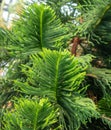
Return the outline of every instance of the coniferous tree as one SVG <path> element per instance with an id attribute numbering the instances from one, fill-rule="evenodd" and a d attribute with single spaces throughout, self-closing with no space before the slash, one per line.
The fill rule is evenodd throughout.
<path id="1" fill-rule="evenodd" d="M 7 124 L 8 128 L 2 123 L 3 126 L 2 129 L 12 130 L 12 125 L 14 130 L 19 123 L 15 120 L 16 116 L 20 122 L 20 118 L 24 112 L 19 114 L 19 108 L 15 107 L 15 111 L 13 111 L 13 104 L 10 100 L 13 95 L 18 96 L 27 97 L 33 100 L 37 99 L 38 100 L 37 104 L 39 104 L 41 98 L 48 98 L 50 101 L 44 101 L 43 105 L 38 105 L 38 111 L 46 104 L 51 104 L 52 112 L 53 117 L 48 120 L 55 118 L 54 122 L 46 127 L 44 125 L 39 127 L 38 129 L 51 129 L 49 128 L 58 129 L 67 129 L 71 130 L 76 129 L 84 130 L 88 129 L 92 130 L 101 129 L 111 129 L 110 114 L 110 110 L 111 106 L 110 102 L 111 86 L 111 74 L 110 69 L 111 65 L 110 58 L 111 53 L 110 48 L 110 24 L 111 4 L 110 0 L 96 0 L 89 0 L 75 1 L 71 0 L 63 1 L 57 1 L 55 7 L 55 1 L 47 0 L 45 5 L 36 7 L 36 4 L 28 7 L 26 11 L 21 14 L 20 19 L 14 22 L 12 29 L 8 30 L 1 28 L 0 33 L 1 38 L 0 41 L 0 47 L 2 47 L 2 52 L 0 56 L 1 60 L 1 66 L 5 66 L 6 62 L 8 63 L 8 70 L 7 77 L 1 81 L 1 93 L 0 100 L 2 101 L 1 108 L 6 108 L 11 105 L 12 115 L 9 110 L 5 115 L 2 120 L 4 122 L 8 119 Z M 69 56 L 68 52 L 63 52 L 64 48 L 68 49 L 68 43 L 74 38 L 79 38 L 79 43 L 75 48 L 76 52 L 79 57 L 75 58 L 74 62 L 72 56 Z M 20 108 L 24 110 L 28 109 L 28 105 L 34 102 L 27 102 L 27 103 L 25 108 L 23 104 Z M 18 129 L 27 129 L 22 122 Z M 33 123 L 26 127 L 29 129 L 37 128 L 36 125 L 33 128 Z M 58 114 L 57 118 L 56 117 L 53 112 L 55 109 Z M 65 11 L 63 7 L 67 7 L 71 12 Z M 74 64 L 78 65 L 78 70 L 73 70 L 75 66 Z M 86 72 L 86 76 L 82 76 L 82 72 Z M 24 104 L 25 98 L 22 102 L 20 98 L 20 103 Z M 30 115 L 27 115 L 26 120 L 29 119 Z M 46 6 L 50 5 L 54 10 Z M 94 56 L 88 56 L 85 54 L 91 54 Z M 84 98 L 84 94 L 89 98 Z M 17 102 L 15 102 L 14 106 L 17 106 Z M 95 108 L 94 102 L 98 108 Z M 3 116 L 3 109 L 2 109 L 1 113 Z M 67 62 L 71 62 L 69 64 L 66 65 Z M 60 98 L 62 94 L 64 98 Z M 76 40 L 73 40 L 74 45 Z M 89 106 L 88 105 L 92 106 L 92 110 Z M 91 64 L 88 62 L 92 60 Z M 76 72 L 77 76 L 73 73 Z M 15 118 L 13 115 L 15 112 Z M 56 119 L 60 119 L 58 122 Z M 42 0 L 39 2 L 43 3 Z M 70 84 L 67 86 L 68 82 Z M 45 87 L 47 88 L 45 92 Z M 78 109 L 76 112 L 76 107 Z M 75 120 L 77 121 L 75 125 Z M 19 99 L 16 100 L 19 102 Z M 59 74 L 61 75 L 59 78 Z M 27 110 L 27 114 L 29 113 Z M 75 61 L 78 60 L 79 62 Z M 83 68 L 79 67 L 82 66 Z M 60 100 L 56 99 L 59 98 Z M 98 119 L 94 118 L 97 117 Z"/>

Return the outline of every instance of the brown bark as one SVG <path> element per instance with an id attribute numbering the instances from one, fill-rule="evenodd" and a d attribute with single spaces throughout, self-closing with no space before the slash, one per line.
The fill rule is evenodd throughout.
<path id="1" fill-rule="evenodd" d="M 76 37 L 72 39 L 71 44 L 72 42 L 71 54 L 75 56 L 76 56 L 76 53 L 77 47 L 80 43 L 81 41 L 79 37 Z"/>

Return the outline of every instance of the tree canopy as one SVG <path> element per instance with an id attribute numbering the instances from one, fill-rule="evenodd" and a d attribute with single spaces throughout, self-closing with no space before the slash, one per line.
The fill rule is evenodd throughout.
<path id="1" fill-rule="evenodd" d="M 111 4 L 110 0 L 70 0 L 46 0 L 48 1 L 38 0 L 40 1 L 23 2 L 20 6 L 21 11 L 14 10 L 17 16 L 12 22 L 10 28 L 0 23 L 0 63 L 1 71 L 5 70 L 5 75 L 0 78 L 0 126 L 1 130 L 74 130 L 106 130 L 111 129 L 111 97 L 111 56 L 111 36 L 110 32 L 111 28 L 110 24 L 111 20 L 110 16 L 111 14 Z"/>

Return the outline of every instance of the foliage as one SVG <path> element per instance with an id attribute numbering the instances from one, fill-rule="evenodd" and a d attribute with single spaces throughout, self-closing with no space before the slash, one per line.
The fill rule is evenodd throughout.
<path id="1" fill-rule="evenodd" d="M 4 94 L 3 93 L 0 97 L 4 100 L 8 98 L 3 96 L 4 95 L 7 95 L 7 90 L 5 89 L 9 88 L 11 89 L 14 87 L 13 84 L 13 80 L 19 78 L 24 80 L 24 76 L 21 72 L 20 64 L 30 64 L 29 57 L 30 54 L 36 53 L 44 48 L 57 49 L 58 51 L 61 47 L 62 49 L 63 41 L 64 37 L 70 36 L 67 33 L 67 29 L 65 29 L 59 19 L 57 19 L 54 11 L 49 7 L 44 5 L 33 4 L 26 8 L 25 8 L 23 13 L 21 15 L 20 13 L 20 18 L 14 21 L 13 24 L 12 28 L 10 30 L 2 29 L 0 31 L 0 37 L 1 35 L 0 44 L 1 49 L 2 47 L 2 52 L 4 49 L 6 53 L 2 53 L 0 56 L 1 56 L 1 66 L 7 68 L 7 72 L 5 84 L 3 82 L 0 89 L 4 90 Z M 8 95 L 9 97 L 12 95 Z M 9 85 L 10 83 L 11 85 L 11 86 Z M 4 102 L 2 101 L 0 101 L 0 102 Z"/>
<path id="2" fill-rule="evenodd" d="M 57 16 L 61 19 L 62 23 L 68 24 L 66 23 L 70 22 L 71 25 L 71 21 L 74 20 L 74 16 L 76 12 L 76 8 L 74 7 L 78 4 L 75 3 L 75 0 L 64 0 L 66 1 L 62 0 L 61 1 L 59 0 L 55 1 L 53 0 L 49 1 L 51 0 L 47 0 L 47 2 L 46 3 L 52 7 L 55 11 Z"/>
<path id="3" fill-rule="evenodd" d="M 32 4 L 24 10 L 24 12 L 20 15 L 20 19 L 14 22 L 14 24 L 12 28 L 12 32 L 10 34 L 10 41 L 11 43 L 9 49 L 13 50 L 14 48 L 15 54 L 19 55 L 18 54 L 22 53 L 23 55 L 28 54 L 28 55 L 36 52 L 43 49 L 42 48 L 58 49 L 56 48 L 61 47 L 63 43 L 61 42 L 64 38 L 65 34 L 66 36 L 67 31 L 62 25 L 59 19 L 57 19 L 55 14 L 53 10 L 50 7 L 43 5 Z"/>
<path id="4" fill-rule="evenodd" d="M 93 88 L 95 86 L 97 88 L 101 90 L 103 96 L 108 95 L 106 94 L 111 94 L 111 70 L 109 69 L 102 68 L 90 67 L 89 69 L 88 67 L 87 73 L 92 75 L 92 78 L 94 78 L 94 84 Z"/>
<path id="5" fill-rule="evenodd" d="M 109 125 L 109 126 L 111 130 L 111 99 L 110 95 L 106 95 L 105 97 L 101 99 L 98 103 L 98 107 L 100 112 L 102 116 L 102 120 L 104 123 Z"/>
<path id="6" fill-rule="evenodd" d="M 71 54 L 67 51 L 61 52 L 48 50 L 44 49 L 42 53 L 41 51 L 37 56 L 36 54 L 31 56 L 32 62 L 33 65 L 31 66 L 32 67 L 23 65 L 22 70 L 25 74 L 27 78 L 25 82 L 15 81 L 16 85 L 20 87 L 23 92 L 27 94 L 37 96 L 42 98 L 44 97 L 48 97 L 50 101 L 56 105 L 59 108 L 60 112 L 60 122 L 63 123 L 64 128 L 61 129 L 68 129 L 72 130 L 75 129 L 79 129 L 81 123 L 86 124 L 88 119 L 89 120 L 89 122 L 92 117 L 98 117 L 98 113 L 96 112 L 96 108 L 93 102 L 90 99 L 82 97 L 81 92 L 86 88 L 80 88 L 80 85 L 84 78 L 85 74 L 84 70 L 86 69 L 84 68 L 83 68 L 79 65 L 79 61 L 77 59 L 70 55 Z"/>
<path id="7" fill-rule="evenodd" d="M 111 107 L 111 102 L 110 104 L 111 99 L 110 95 L 107 95 L 107 96 L 101 99 L 98 103 L 98 104 L 101 114 L 105 114 L 103 115 L 106 116 L 111 117 L 110 109 Z"/>
<path id="8" fill-rule="evenodd" d="M 0 56 L 0 60 L 1 64 L 0 62 L 0 67 L 2 66 L 4 59 L 6 62 L 9 58 L 10 57 L 7 50 L 6 51 L 7 38 L 5 36 L 7 35 L 7 31 L 5 29 L 1 28 L 0 29 L 0 52 L 1 52 Z"/>
<path id="9" fill-rule="evenodd" d="M 10 30 L 5 29 L 1 29 L 0 32 L 1 37 L 0 42 L 0 46 L 3 52 L 4 49 L 6 53 L 1 57 L 1 60 L 7 60 L 3 58 L 6 57 L 9 59 L 8 57 L 12 57 L 11 58 L 11 63 L 12 65 L 14 61 L 15 63 L 15 59 L 27 59 L 27 55 L 29 56 L 30 54 L 35 53 L 42 50 L 42 48 L 46 48 L 55 49 L 62 48 L 64 43 L 63 42 L 64 39 L 67 39 L 68 35 L 69 36 L 67 28 L 63 27 L 63 25 L 60 20 L 56 17 L 54 10 L 53 10 L 48 6 L 43 5 L 39 5 L 35 3 L 35 4 L 30 5 L 29 7 L 25 7 L 24 11 L 18 15 L 21 18 L 13 20 L 13 24 Z M 63 46 L 67 46 L 67 44 Z"/>
<path id="10" fill-rule="evenodd" d="M 47 0 L 45 4 L 38 5 L 35 3 L 25 7 L 23 12 L 20 12 L 19 18 L 13 21 L 13 26 L 9 30 L 0 28 L 0 48 L 2 52 L 0 56 L 1 66 L 4 66 L 8 68 L 6 79 L 2 81 L 0 88 L 1 92 L 0 99 L 1 104 L 0 109 L 2 124 L 4 126 L 3 130 L 22 129 L 58 129 L 70 130 L 103 129 L 111 129 L 110 112 L 110 102 L 111 78 L 110 70 L 106 68 L 110 65 L 110 54 L 111 56 L 110 47 L 110 43 L 111 39 L 110 34 L 110 23 L 111 3 L 109 0 L 103 1 L 105 0 L 73 0 L 56 0 L 56 5 L 54 0 Z M 88 55 L 77 57 L 73 57 L 68 50 L 68 43 L 73 35 L 79 37 L 81 42 L 80 44 L 83 48 L 85 46 L 91 51 L 85 51 L 93 55 Z M 7 104 L 14 95 L 18 97 L 21 92 L 22 99 L 18 99 L 14 104 L 9 111 L 3 112 L 8 108 Z M 95 55 L 98 60 L 96 64 L 90 63 Z M 36 119 L 43 119 L 38 124 L 33 117 L 37 117 Z M 68 13 L 63 7 L 67 7 L 72 12 Z M 92 96 L 87 93 L 91 88 Z M 34 112 L 29 114 L 29 108 Z M 93 97 L 96 97 L 97 101 L 93 101 Z M 47 6 L 48 3 L 51 7 Z M 90 46 L 89 43 L 93 43 Z M 103 68 L 97 68 L 99 67 L 105 67 Z M 36 116 L 35 112 L 38 112 Z M 51 117 L 49 113 L 52 113 Z M 42 0 L 39 1 L 43 3 Z M 43 104 L 41 105 L 42 100 Z M 42 110 L 44 110 L 42 114 Z"/>
<path id="11" fill-rule="evenodd" d="M 31 129 L 35 130 L 39 129 L 44 130 L 53 128 L 53 125 L 56 124 L 57 120 L 57 110 L 55 111 L 53 106 L 49 103 L 47 99 L 42 99 L 38 102 L 34 100 L 26 99 L 19 99 L 15 105 L 15 107 L 12 111 L 8 111 L 6 112 L 3 120 L 4 120 L 4 126 L 3 130 L 33 130 Z"/>
<path id="12" fill-rule="evenodd" d="M 105 0 L 107 1 L 101 0 L 90 0 L 92 1 L 88 0 L 84 0 L 81 2 L 83 3 L 78 6 L 78 7 L 81 13 L 79 17 L 80 17 L 84 20 L 83 21 L 78 27 L 77 25 L 77 29 L 76 34 L 81 34 L 79 35 L 86 36 L 91 41 L 94 43 L 98 44 L 102 43 L 106 43 L 110 41 L 111 40 L 110 37 L 110 32 L 109 34 L 110 26 L 110 19 L 109 15 L 110 17 L 111 8 L 111 4 L 110 0 Z"/>

